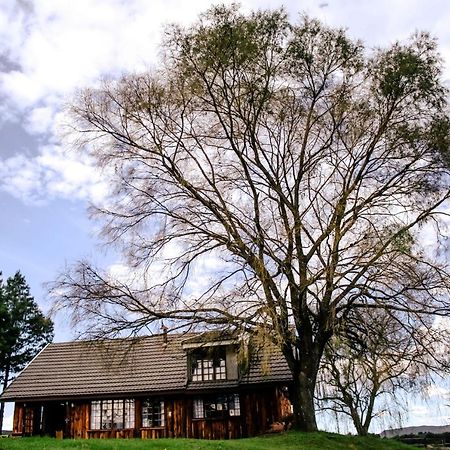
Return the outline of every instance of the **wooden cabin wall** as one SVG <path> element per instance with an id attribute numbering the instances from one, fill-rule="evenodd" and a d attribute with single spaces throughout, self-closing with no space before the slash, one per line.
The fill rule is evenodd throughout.
<path id="1" fill-rule="evenodd" d="M 88 438 L 103 439 L 109 439 L 120 438 L 125 439 L 134 438 L 136 434 L 134 429 L 110 429 L 108 430 L 88 430 L 87 434 Z"/>
<path id="2" fill-rule="evenodd" d="M 23 403 L 16 402 L 15 404 L 13 420 L 13 429 L 12 431 L 13 435 L 21 435 L 30 436 L 34 434 L 36 426 L 35 425 L 36 420 L 38 417 L 38 412 L 36 406 L 32 405 L 27 405 Z"/>
<path id="3" fill-rule="evenodd" d="M 236 439 L 242 437 L 242 429 L 243 429 L 240 417 L 234 417 L 224 420 L 215 420 L 193 419 L 191 422 L 189 437 L 199 439 L 207 439 L 211 440 L 216 439 Z"/>
<path id="4" fill-rule="evenodd" d="M 169 437 L 175 438 L 184 437 L 202 439 L 232 439 L 261 434 L 269 430 L 271 424 L 290 414 L 290 403 L 283 390 L 273 386 L 263 389 L 240 391 L 240 403 L 241 415 L 220 420 L 193 419 L 193 399 L 198 395 L 190 396 L 164 397 L 165 417 L 165 426 L 142 428 L 142 399 L 135 399 L 135 428 L 120 430 L 90 430 L 90 400 L 74 401 L 65 403 L 69 420 L 65 436 L 73 438 L 125 438 L 138 437 L 150 439 Z M 39 429 L 33 430 L 34 417 L 38 418 L 41 404 L 29 405 L 22 403 L 16 403 L 14 412 L 13 433 L 29 435 L 39 433 Z M 44 403 L 44 411 L 51 405 Z"/>
<path id="5" fill-rule="evenodd" d="M 282 391 L 276 388 L 272 388 L 265 390 L 254 390 L 241 393 L 241 413 L 242 423 L 244 428 L 243 432 L 243 436 L 251 437 L 266 432 L 270 429 L 270 425 L 275 422 L 281 421 L 287 411 L 287 408 L 285 403 L 286 399 Z"/>
<path id="6" fill-rule="evenodd" d="M 188 424 L 192 414 L 189 410 L 189 405 L 185 398 L 170 398 L 165 400 L 165 425 L 167 437 L 190 437 L 187 432 Z"/>
<path id="7" fill-rule="evenodd" d="M 290 414 L 290 403 L 282 389 L 274 387 L 268 387 L 264 389 L 242 391 L 240 394 L 241 415 L 221 420 L 192 419 L 192 398 L 187 399 L 181 407 L 188 412 L 187 417 L 187 437 L 202 439 L 234 439 L 244 437 L 254 436 L 268 431 L 272 423 L 280 421 L 286 416 Z"/>
<path id="8" fill-rule="evenodd" d="M 69 428 L 69 434 L 71 438 L 88 438 L 88 431 L 90 427 L 90 407 L 89 403 L 83 402 L 73 402 L 70 407 Z"/>
<path id="9" fill-rule="evenodd" d="M 151 432 L 141 433 L 141 437 L 163 437 L 163 435 L 176 438 L 183 437 L 199 439 L 225 439 L 238 438 L 243 436 L 242 432 L 243 428 L 241 423 L 242 417 L 232 417 L 222 420 L 193 419 L 192 415 L 193 407 L 193 397 L 181 397 L 175 398 L 165 399 L 165 415 L 166 421 L 165 426 L 165 430 L 151 429 Z"/>
<path id="10" fill-rule="evenodd" d="M 12 433 L 18 435 L 23 433 L 23 426 L 24 420 L 25 408 L 23 403 L 18 403 L 16 402 L 15 404 L 13 420 L 13 428 Z"/>

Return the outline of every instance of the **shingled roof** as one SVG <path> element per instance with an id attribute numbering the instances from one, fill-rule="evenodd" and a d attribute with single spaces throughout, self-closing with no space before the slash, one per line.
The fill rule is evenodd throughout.
<path id="1" fill-rule="evenodd" d="M 240 380 L 215 382 L 188 383 L 187 372 L 187 354 L 183 346 L 187 337 L 180 335 L 167 335 L 167 344 L 162 336 L 154 336 L 135 339 L 118 339 L 99 342 L 93 341 L 79 341 L 49 344 L 10 385 L 0 397 L 3 401 L 86 398 L 117 396 L 126 396 L 153 393 L 157 394 L 225 388 L 233 388 L 242 385 L 276 382 L 286 382 L 291 379 L 286 362 L 279 352 L 274 352 L 270 359 L 270 370 L 263 374 L 259 361 L 254 359 L 248 372 Z"/>

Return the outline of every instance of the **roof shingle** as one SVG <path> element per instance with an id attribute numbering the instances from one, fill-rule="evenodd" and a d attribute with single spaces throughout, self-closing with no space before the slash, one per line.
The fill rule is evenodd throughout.
<path id="1" fill-rule="evenodd" d="M 281 354 L 273 354 L 270 360 L 270 370 L 268 374 L 263 374 L 259 363 L 252 363 L 249 372 L 239 381 L 195 383 L 187 384 L 187 357 L 182 345 L 186 340 L 186 335 L 169 335 L 166 345 L 162 336 L 154 336 L 135 339 L 118 339 L 99 342 L 91 341 L 77 341 L 65 343 L 57 343 L 48 345 L 11 384 L 2 394 L 1 399 L 7 401 L 17 400 L 64 399 L 87 397 L 128 396 L 143 393 L 165 393 L 197 390 L 202 388 L 233 387 L 237 385 L 280 381 L 290 381 L 290 375 L 285 361 Z"/>

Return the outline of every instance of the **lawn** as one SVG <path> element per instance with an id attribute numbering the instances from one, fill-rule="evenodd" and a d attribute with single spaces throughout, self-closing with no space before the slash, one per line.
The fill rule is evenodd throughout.
<path id="1" fill-rule="evenodd" d="M 290 449 L 313 450 L 376 450 L 380 449 L 393 450 L 412 450 L 416 447 L 409 446 L 390 440 L 382 440 L 376 437 L 368 437 L 364 438 L 353 436 L 345 436 L 328 433 L 310 433 L 289 432 L 281 434 L 261 436 L 256 438 L 222 441 L 208 441 L 189 439 L 170 439 L 148 440 L 133 439 L 129 440 L 109 440 L 105 439 L 99 440 L 58 440 L 51 438 L 7 438 L 0 440 L 0 450 L 14 450 L 18 449 L 31 450 L 53 450 L 66 449 L 89 450 L 139 450 L 143 449 L 168 450 L 219 450 L 237 449 L 248 450 L 286 450 Z"/>

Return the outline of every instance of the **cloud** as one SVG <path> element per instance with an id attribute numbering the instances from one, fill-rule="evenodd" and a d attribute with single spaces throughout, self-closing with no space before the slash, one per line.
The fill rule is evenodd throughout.
<path id="1" fill-rule="evenodd" d="M 13 103 L 20 110 L 60 103 L 77 88 L 93 82 L 103 75 L 117 74 L 126 71 L 137 71 L 144 70 L 155 61 L 164 25 L 171 22 L 188 24 L 195 20 L 198 14 L 219 1 L 198 0 L 194 2 L 156 0 L 150 3 L 146 0 L 130 0 L 126 2 L 118 0 L 79 0 L 75 2 L 53 2 L 46 0 L 36 0 L 29 2 L 23 1 L 7 2 L 0 7 L 0 36 L 3 46 L 1 53 L 11 64 L 14 70 L 5 70 L 0 75 L 0 89 Z M 415 0 L 413 8 L 407 0 L 400 0 L 394 3 L 383 0 L 375 6 L 373 2 L 363 1 L 356 4 L 346 1 L 329 3 L 327 9 L 320 6 L 324 4 L 314 0 L 302 3 L 302 8 L 312 15 L 317 16 L 334 26 L 347 26 L 352 35 L 366 40 L 369 45 L 381 45 L 388 39 L 404 39 L 417 29 L 426 29 L 441 36 L 441 45 L 445 54 L 449 55 L 447 20 L 436 0 L 430 0 L 434 6 Z M 243 2 L 244 10 L 268 7 L 280 7 L 281 3 L 277 0 L 262 2 L 247 0 Z M 298 3 L 284 2 L 293 19 L 298 13 Z M 367 26 L 378 22 L 381 26 Z"/>
<path id="2" fill-rule="evenodd" d="M 431 397 L 437 397 L 439 398 L 448 400 L 450 397 L 450 390 L 444 387 L 440 386 L 433 384 L 435 385 L 431 385 L 426 388 L 426 394 Z"/>
<path id="3" fill-rule="evenodd" d="M 107 185 L 98 170 L 93 166 L 89 160 L 82 160 L 79 154 L 65 151 L 60 145 L 44 145 L 37 156 L 32 157 L 21 154 L 17 154 L 1 161 L 0 170 L 0 189 L 5 191 L 29 205 L 37 205 L 45 203 L 50 199 L 61 198 L 72 200 L 91 200 L 98 203 L 107 195 Z"/>
<path id="4" fill-rule="evenodd" d="M 56 112 L 55 109 L 50 106 L 44 106 L 40 107 L 37 107 L 32 110 L 26 120 L 25 124 L 25 128 L 29 134 L 35 135 L 38 134 L 49 134 L 52 130 L 52 125 L 55 121 Z"/>
<path id="5" fill-rule="evenodd" d="M 0 110 L 0 121 L 22 121 L 26 132 L 53 142 L 56 134 L 56 119 L 63 104 L 69 101 L 77 88 L 94 84 L 102 77 L 114 76 L 124 72 L 145 70 L 156 62 L 164 25 L 173 22 L 189 24 L 211 5 L 222 1 L 199 0 L 193 3 L 176 0 L 156 0 L 150 3 L 146 0 L 79 0 L 75 2 L 54 2 L 46 0 L 19 0 L 15 2 L 3 2 L 0 8 Z M 448 33 L 445 17 L 437 6 L 432 7 L 416 0 L 412 9 L 405 0 L 390 4 L 385 0 L 375 7 L 371 1 L 360 1 L 356 7 L 352 2 L 329 3 L 327 8 L 321 8 L 321 3 L 315 0 L 307 0 L 301 5 L 304 10 L 334 26 L 348 26 L 353 36 L 366 39 L 370 45 L 386 43 L 386 35 L 393 39 L 406 37 L 416 29 L 428 28 L 443 38 L 441 43 L 444 54 L 450 55 Z M 88 198 L 86 191 L 98 197 L 92 184 L 75 192 L 75 183 L 69 166 L 83 177 L 80 165 L 72 158 L 64 163 L 61 154 L 50 156 L 46 152 L 34 157 L 17 156 L 4 162 L 3 174 L 7 170 L 15 170 L 1 184 L 3 189 L 20 198 L 34 201 L 45 198 L 44 190 L 48 190 L 49 197 L 73 195 L 77 198 Z M 262 3 L 255 0 L 245 0 L 242 7 L 246 11 L 259 8 L 280 8 L 279 0 L 267 0 Z M 298 13 L 298 3 L 288 1 L 284 4 L 294 20 Z M 381 27 L 368 27 L 367 23 L 381 23 Z"/>
<path id="6" fill-rule="evenodd" d="M 0 126 L 6 122 L 21 123 L 27 134 L 39 138 L 41 144 L 32 149 L 28 146 L 26 154 L 20 147 L 16 147 L 18 153 L 8 158 L 0 159 L 0 189 L 29 204 L 43 204 L 54 198 L 83 199 L 97 200 L 104 197 L 105 186 L 90 163 L 63 151 L 58 140 L 58 125 L 63 107 L 72 97 L 77 88 L 95 84 L 100 78 L 114 76 L 124 72 L 146 70 L 157 59 L 157 46 L 160 41 L 164 24 L 171 22 L 189 23 L 197 17 L 198 13 L 211 6 L 211 1 L 201 0 L 193 4 L 185 2 L 156 0 L 150 4 L 145 0 L 132 0 L 125 2 L 118 0 L 79 0 L 75 2 L 53 2 L 46 0 L 22 0 L 15 2 L 3 2 L 0 7 Z"/>
<path id="7" fill-rule="evenodd" d="M 212 4 L 205 0 L 192 3 L 156 0 L 150 4 L 143 0 L 131 0 L 127 2 L 116 0 L 79 0 L 75 2 L 50 2 L 46 0 L 34 0 L 32 9 L 26 2 L 18 2 L 15 7 L 0 6 L 0 23 L 5 25 L 0 35 L 5 43 L 4 56 L 13 63 L 15 70 L 6 70 L 0 73 L 0 89 L 19 110 L 58 104 L 73 93 L 74 89 L 92 83 L 103 75 L 119 74 L 123 72 L 144 70 L 156 60 L 157 50 L 164 24 L 173 21 L 185 23 L 194 20 L 198 13 Z"/>

